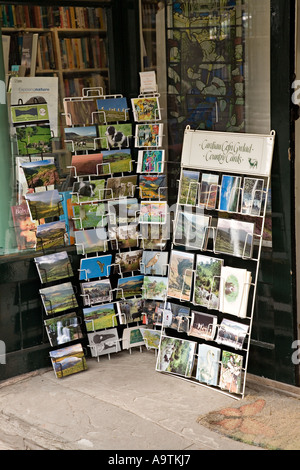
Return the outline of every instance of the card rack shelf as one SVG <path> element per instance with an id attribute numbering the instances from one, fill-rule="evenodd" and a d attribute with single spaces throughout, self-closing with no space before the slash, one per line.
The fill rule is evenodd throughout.
<path id="1" fill-rule="evenodd" d="M 275 132 L 268 135 L 234 134 L 217 132 L 195 131 L 188 126 L 185 131 L 181 161 L 181 173 L 171 248 L 168 294 L 165 300 L 164 314 L 156 370 L 173 375 L 238 399 L 244 398 L 251 339 L 252 325 L 259 271 L 261 252 L 263 245 Z M 168 302 L 175 298 L 192 313 L 184 318 L 187 324 L 183 333 L 180 321 L 176 332 L 168 327 Z M 186 369 L 180 369 L 174 358 L 174 354 L 181 349 L 185 349 Z M 179 271 L 179 263 L 188 260 L 190 264 Z M 181 230 L 182 239 L 177 236 Z M 172 262 L 172 255 L 178 264 Z M 258 181 L 259 189 L 254 188 Z M 211 271 L 202 267 L 210 267 Z M 233 308 L 234 300 L 237 306 Z"/>

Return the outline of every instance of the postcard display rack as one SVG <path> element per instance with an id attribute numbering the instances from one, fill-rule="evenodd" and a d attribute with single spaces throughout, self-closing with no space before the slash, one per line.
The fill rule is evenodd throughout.
<path id="1" fill-rule="evenodd" d="M 169 268 L 168 296 L 165 308 L 156 370 L 172 374 L 238 399 L 244 396 L 253 318 L 261 252 L 264 236 L 266 212 L 275 135 L 273 131 L 268 135 L 237 134 L 192 130 L 187 126 L 184 135 L 177 206 L 173 229 Z M 179 299 L 183 306 L 190 306 L 190 314 L 179 322 L 176 335 L 170 335 L 168 320 L 168 300 Z"/>

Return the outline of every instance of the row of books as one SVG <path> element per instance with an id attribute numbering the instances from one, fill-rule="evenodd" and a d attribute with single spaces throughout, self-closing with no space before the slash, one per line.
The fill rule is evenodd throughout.
<path id="1" fill-rule="evenodd" d="M 79 38 L 62 38 L 60 42 L 61 47 L 62 67 L 64 69 L 70 69 L 103 68 L 107 67 L 107 59 L 104 39 L 99 37 L 98 35 L 92 35 Z"/>
<path id="2" fill-rule="evenodd" d="M 55 7 L 28 5 L 1 5 L 0 9 L 1 27 L 7 27 L 30 28 L 39 28 L 43 29 L 55 27 L 60 28 L 66 28 L 105 29 L 105 15 L 103 9 L 99 7 L 75 7 L 71 6 L 63 7 Z"/>

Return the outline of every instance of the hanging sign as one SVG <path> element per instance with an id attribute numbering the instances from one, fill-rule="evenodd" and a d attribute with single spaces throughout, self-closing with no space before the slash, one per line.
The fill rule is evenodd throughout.
<path id="1" fill-rule="evenodd" d="M 197 169 L 260 175 L 261 176 L 270 176 L 275 138 L 275 132 L 273 131 L 268 135 L 234 133 L 207 131 L 191 130 L 188 125 L 185 131 L 183 142 L 181 165 L 183 167 Z"/>

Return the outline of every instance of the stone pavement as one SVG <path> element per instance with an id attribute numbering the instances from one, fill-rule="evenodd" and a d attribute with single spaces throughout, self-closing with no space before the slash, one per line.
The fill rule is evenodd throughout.
<path id="1" fill-rule="evenodd" d="M 240 406 L 249 405 L 248 397 L 243 400 L 235 400 L 231 397 L 168 374 L 161 374 L 155 370 L 155 355 L 153 351 L 133 349 L 131 354 L 127 351 L 106 357 L 101 357 L 99 362 L 95 359 L 88 359 L 88 370 L 62 379 L 57 379 L 51 367 L 1 382 L 0 387 L 0 450 L 106 450 L 105 455 L 115 455 L 117 451 L 183 451 L 188 452 L 203 450 L 262 450 L 262 448 L 243 442 L 241 436 L 226 435 L 222 425 L 216 426 L 214 419 L 208 419 L 223 410 L 233 410 L 241 416 Z M 255 403 L 259 400 L 264 400 L 265 387 L 255 384 L 245 391 Z M 299 399 L 296 395 L 292 399 L 299 409 Z M 256 408 L 256 416 L 260 411 L 262 401 Z M 285 400 L 287 396 L 280 393 L 280 399 Z M 260 432 L 256 425 L 255 432 Z"/>

